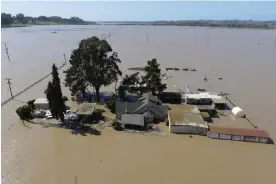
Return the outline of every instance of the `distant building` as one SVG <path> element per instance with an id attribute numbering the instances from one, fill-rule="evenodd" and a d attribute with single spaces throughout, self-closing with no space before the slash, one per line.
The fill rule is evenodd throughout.
<path id="1" fill-rule="evenodd" d="M 182 99 L 182 94 L 179 92 L 163 92 L 160 96 L 160 101 L 161 99 L 162 103 L 178 104 L 181 104 L 182 101 L 181 97 Z"/>
<path id="2" fill-rule="evenodd" d="M 195 107 L 197 106 L 186 104 L 182 104 L 184 105 L 172 105 L 170 110 L 168 114 L 169 125 L 169 129 L 171 133 L 195 134 L 202 135 L 206 136 L 207 135 L 208 127 L 207 123 L 202 117 L 199 110 Z"/>
<path id="3" fill-rule="evenodd" d="M 115 98 L 116 100 L 120 100 L 119 96 L 117 94 L 116 96 L 114 92 L 99 92 L 100 98 L 100 104 L 103 104 L 110 100 L 111 100 Z M 95 102 L 96 100 L 96 93 L 94 92 L 87 92 L 85 96 L 85 100 L 84 98 L 83 100 L 81 95 L 78 95 L 78 100 L 82 100 L 90 102 Z M 133 102 L 136 102 L 138 100 L 138 96 L 135 94 L 128 94 L 126 95 L 127 101 Z"/>
<path id="4" fill-rule="evenodd" d="M 262 130 L 254 129 L 234 128 L 226 127 L 210 126 L 207 136 L 210 138 L 228 140 L 242 141 L 251 142 L 264 143 L 268 143 L 269 139 L 270 138 L 268 133 L 266 131 Z"/>

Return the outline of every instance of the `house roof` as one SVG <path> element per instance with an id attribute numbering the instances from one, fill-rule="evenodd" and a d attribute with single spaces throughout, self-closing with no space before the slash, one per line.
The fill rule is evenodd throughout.
<path id="1" fill-rule="evenodd" d="M 154 103 L 155 104 L 160 103 L 161 104 L 162 103 L 157 97 L 150 94 L 145 94 L 140 98 L 139 97 L 138 102 L 150 103 Z"/>
<path id="2" fill-rule="evenodd" d="M 151 95 L 150 94 L 148 99 L 146 94 L 145 96 L 139 99 L 138 102 L 116 102 L 116 112 L 117 118 L 127 110 L 127 113 L 138 114 L 142 114 L 146 112 L 146 111 L 150 111 L 154 114 L 158 116 L 166 116 L 168 111 L 168 106 L 166 105 L 158 105 L 156 104 L 160 102 L 157 97 Z"/>
<path id="3" fill-rule="evenodd" d="M 122 114 L 121 121 L 122 124 L 135 125 L 144 126 L 144 116 L 140 114 Z"/>
<path id="4" fill-rule="evenodd" d="M 225 134 L 234 135 L 245 136 L 260 137 L 269 138 L 269 134 L 265 131 L 264 130 L 254 129 L 238 128 L 222 127 L 214 126 L 210 126 L 210 131 L 208 132 L 215 133 Z"/>
<path id="5" fill-rule="evenodd" d="M 135 110 L 139 107 L 140 103 L 134 102 L 116 102 L 116 114 L 119 113 L 125 113 L 126 109 L 128 113 L 132 113 L 136 111 Z"/>
<path id="6" fill-rule="evenodd" d="M 93 112 L 95 108 L 96 104 L 94 103 L 83 103 L 78 110 L 77 114 L 80 115 L 91 115 Z"/>

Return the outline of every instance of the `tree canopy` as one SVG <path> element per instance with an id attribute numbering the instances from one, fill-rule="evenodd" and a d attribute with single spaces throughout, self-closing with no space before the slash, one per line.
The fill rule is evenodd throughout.
<path id="1" fill-rule="evenodd" d="M 145 92 L 150 92 L 154 95 L 160 95 L 166 88 L 166 84 L 162 84 L 161 70 L 159 67 L 160 65 L 154 57 L 153 59 L 147 62 L 147 66 L 145 68 L 145 76 L 142 76 L 142 82 L 143 84 L 147 84 L 147 91 Z"/>
<path id="2" fill-rule="evenodd" d="M 68 19 L 57 16 L 49 16 L 51 17 L 43 16 L 36 17 L 26 16 L 22 13 L 18 13 L 16 16 L 12 16 L 11 14 L 2 13 L 1 16 L 1 26 L 9 26 L 13 24 L 13 23 L 22 24 L 51 24 L 49 23 L 56 24 L 64 24 L 75 25 L 79 25 L 96 24 L 95 22 L 91 22 L 85 21 L 82 19 L 78 17 L 72 17 Z"/>
<path id="3" fill-rule="evenodd" d="M 66 108 L 62 93 L 61 89 L 59 76 L 57 67 L 53 63 L 52 70 L 52 82 L 49 82 L 47 88 L 46 92 L 46 96 L 48 100 L 49 104 L 49 107 L 53 117 L 57 119 L 60 119 L 63 123 L 64 119 L 64 113 L 66 112 Z"/>
<path id="4" fill-rule="evenodd" d="M 99 91 L 102 86 L 107 86 L 116 81 L 122 74 L 117 64 L 122 61 L 118 58 L 118 54 L 112 50 L 112 48 L 106 40 L 101 40 L 96 36 L 81 40 L 77 49 L 73 50 L 72 54 L 69 61 L 71 65 L 69 69 L 65 71 L 66 75 L 65 84 L 70 87 L 71 93 L 82 92 L 84 88 L 88 85 L 93 86 L 96 92 L 97 103 L 100 99 Z"/>
<path id="5" fill-rule="evenodd" d="M 9 25 L 13 24 L 14 20 L 11 15 L 12 14 L 1 13 L 1 26 Z"/>

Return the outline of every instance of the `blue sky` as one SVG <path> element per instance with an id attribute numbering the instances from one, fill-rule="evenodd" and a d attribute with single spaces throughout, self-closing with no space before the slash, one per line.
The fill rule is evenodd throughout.
<path id="1" fill-rule="evenodd" d="M 249 20 L 247 19 L 260 20 L 276 20 L 276 2 L 221 2 L 217 1 L 211 2 L 159 2 L 150 1 L 146 2 L 145 1 L 131 2 L 114 2 L 108 2 L 1 2 L 1 12 L 4 12 L 13 14 L 22 13 L 29 16 L 38 16 L 42 15 L 49 16 L 60 16 L 66 18 L 73 16 L 77 16 L 85 20 L 96 21 L 141 21 L 164 20 L 188 20 L 211 19 L 221 20 L 222 19 L 242 19 Z"/>

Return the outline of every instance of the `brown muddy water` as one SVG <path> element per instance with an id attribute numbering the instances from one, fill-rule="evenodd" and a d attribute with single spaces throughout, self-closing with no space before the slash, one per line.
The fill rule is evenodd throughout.
<path id="1" fill-rule="evenodd" d="M 3 106 L 1 110 L 2 166 L 2 183 L 39 184 L 49 184 L 74 183 L 74 176 L 78 177 L 78 184 L 103 183 L 181 183 L 185 182 L 192 183 L 275 183 L 276 155 L 275 145 L 267 145 L 213 140 L 202 137 L 190 138 L 184 135 L 148 136 L 120 133 L 109 130 L 103 130 L 100 135 L 74 136 L 67 130 L 56 128 L 45 128 L 41 126 L 28 124 L 29 128 L 22 125 L 14 111 L 22 102 L 39 97 L 44 97 L 44 92 L 50 77 L 21 95 L 11 102 Z M 163 68 L 167 67 L 196 68 L 199 72 L 166 72 L 173 77 L 167 81 L 169 89 L 175 90 L 173 85 L 178 84 L 183 90 L 188 83 L 194 88 L 205 88 L 210 91 L 220 91 L 230 93 L 235 102 L 240 106 L 257 126 L 268 131 L 273 139 L 276 140 L 276 124 L 275 120 L 276 106 L 276 46 L 274 42 L 276 35 L 276 30 L 262 30 L 176 27 L 172 26 L 157 27 L 135 26 L 38 26 L 34 27 L 2 29 L 1 82 L 1 102 L 9 97 L 8 88 L 3 78 L 11 77 L 14 94 L 50 71 L 53 62 L 59 65 L 63 62 L 63 52 L 69 58 L 71 50 L 77 47 L 79 41 L 90 36 L 102 36 L 110 31 L 112 35 L 108 40 L 121 59 L 121 69 L 125 72 L 128 67 L 143 66 L 148 59 L 157 58 Z M 4 51 L 3 42 L 7 42 L 11 60 L 9 64 Z M 202 79 L 206 73 L 210 80 L 206 83 Z M 70 96 L 68 89 L 63 88 L 64 95 Z M 111 90 L 114 86 L 110 86 L 102 90 Z M 61 69 L 60 75 L 62 81 L 64 77 Z M 223 81 L 215 79 L 223 76 Z M 54 30 L 58 32 L 55 34 L 49 33 Z"/>

